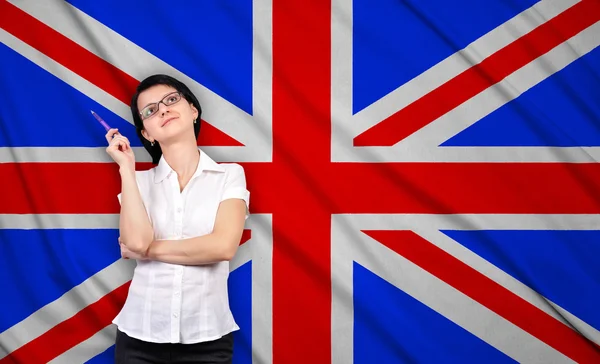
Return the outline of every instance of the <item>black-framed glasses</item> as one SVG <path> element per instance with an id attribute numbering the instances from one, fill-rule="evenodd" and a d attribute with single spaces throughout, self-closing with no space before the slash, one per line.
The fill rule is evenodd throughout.
<path id="1" fill-rule="evenodd" d="M 168 106 L 178 103 L 182 98 L 182 94 L 177 91 L 172 93 L 167 94 L 163 99 L 158 102 L 149 104 L 143 108 L 140 112 L 140 117 L 144 120 L 149 118 L 158 112 L 159 108 L 159 104 L 162 103 L 166 106 Z"/>

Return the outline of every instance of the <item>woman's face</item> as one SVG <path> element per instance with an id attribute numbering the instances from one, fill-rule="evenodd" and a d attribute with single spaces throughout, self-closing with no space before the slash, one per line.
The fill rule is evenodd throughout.
<path id="1" fill-rule="evenodd" d="M 150 141 L 157 141 L 164 144 L 166 142 L 176 140 L 186 133 L 193 133 L 193 122 L 198 117 L 198 113 L 197 109 L 172 87 L 165 85 L 156 85 L 140 93 L 137 104 L 144 125 L 143 136 Z"/>

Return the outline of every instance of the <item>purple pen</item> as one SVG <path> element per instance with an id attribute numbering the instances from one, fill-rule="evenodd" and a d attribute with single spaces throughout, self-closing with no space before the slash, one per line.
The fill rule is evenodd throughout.
<path id="1" fill-rule="evenodd" d="M 90 110 L 92 114 L 96 119 L 106 130 L 108 132 L 111 128 L 101 117 L 94 112 L 95 111 Z"/>

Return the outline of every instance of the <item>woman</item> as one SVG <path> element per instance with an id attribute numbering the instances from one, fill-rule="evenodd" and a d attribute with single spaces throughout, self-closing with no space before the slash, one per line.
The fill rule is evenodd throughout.
<path id="1" fill-rule="evenodd" d="M 107 132 L 107 152 L 119 166 L 122 188 L 118 197 L 121 204 L 119 241 L 123 258 L 137 259 L 137 264 L 124 307 L 113 321 L 118 327 L 115 352 L 116 363 L 231 363 L 233 344 L 232 332 L 239 329 L 230 311 L 227 288 L 229 264 L 239 244 L 248 212 L 249 196 L 242 167 L 237 164 L 218 164 L 197 148 L 196 140 L 200 129 L 201 108 L 197 99 L 184 84 L 166 75 L 155 75 L 141 81 L 132 99 L 131 108 L 137 134 L 157 166 L 147 171 L 135 171 L 135 159 L 128 139 L 113 129 Z"/>

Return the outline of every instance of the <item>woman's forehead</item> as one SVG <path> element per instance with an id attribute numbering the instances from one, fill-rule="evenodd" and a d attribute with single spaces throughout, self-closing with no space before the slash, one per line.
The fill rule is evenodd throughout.
<path id="1" fill-rule="evenodd" d="M 178 91 L 171 86 L 159 84 L 161 85 L 156 85 L 146 90 L 141 93 L 138 98 L 138 105 L 143 106 L 149 103 L 156 102 L 160 100 L 167 94 L 171 92 Z"/>

